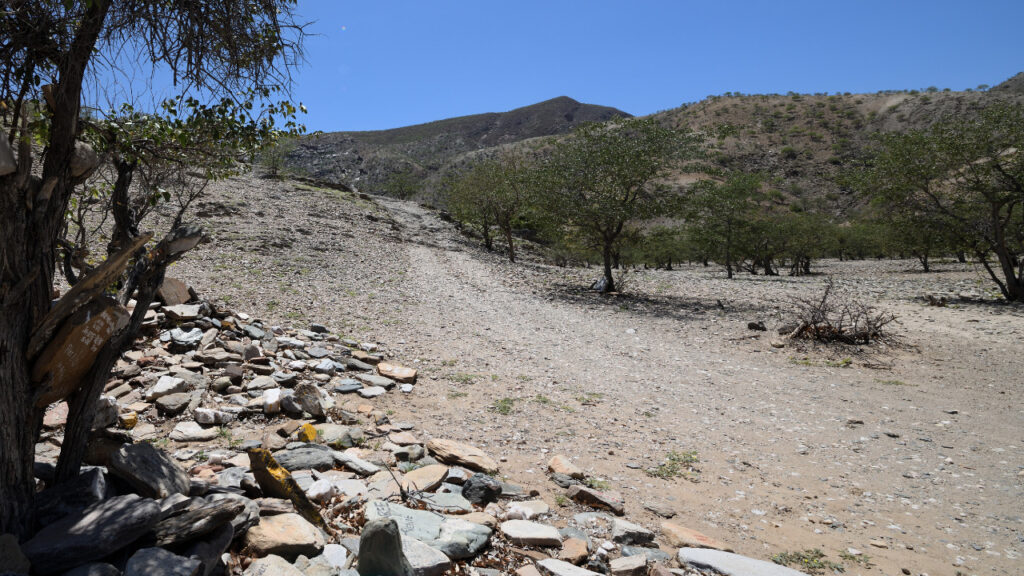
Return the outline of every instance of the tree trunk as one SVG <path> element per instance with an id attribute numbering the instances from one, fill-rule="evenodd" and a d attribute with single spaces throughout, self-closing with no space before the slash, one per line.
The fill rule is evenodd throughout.
<path id="1" fill-rule="evenodd" d="M 958 251 L 956 254 L 957 259 L 959 263 L 967 263 L 966 253 L 963 251 Z"/>
<path id="2" fill-rule="evenodd" d="M 917 257 L 923 266 L 923 270 L 926 274 L 930 272 L 929 260 L 928 254 L 922 254 Z"/>
<path id="3" fill-rule="evenodd" d="M 604 245 L 602 253 L 603 259 L 603 263 L 604 277 L 606 281 L 604 292 L 615 292 L 615 287 L 612 273 L 613 253 L 612 244 L 610 241 L 606 241 Z"/>
<path id="4" fill-rule="evenodd" d="M 512 232 L 511 227 L 502 228 L 506 239 L 508 249 L 508 253 L 509 259 L 511 263 L 515 263 L 515 251 L 514 240 Z"/>

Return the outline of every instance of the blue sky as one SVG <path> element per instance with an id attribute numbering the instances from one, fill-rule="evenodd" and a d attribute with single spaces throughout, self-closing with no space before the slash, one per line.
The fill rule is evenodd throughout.
<path id="1" fill-rule="evenodd" d="M 312 20 L 304 65 L 297 74 L 292 96 L 310 108 L 304 120 L 311 131 L 384 129 L 474 113 L 507 110 L 562 95 L 643 115 L 732 90 L 745 93 L 826 92 L 861 92 L 934 86 L 956 90 L 998 83 L 1024 69 L 1024 0 L 925 1 L 825 0 L 805 1 L 563 0 L 299 0 L 298 11 L 303 20 Z"/>

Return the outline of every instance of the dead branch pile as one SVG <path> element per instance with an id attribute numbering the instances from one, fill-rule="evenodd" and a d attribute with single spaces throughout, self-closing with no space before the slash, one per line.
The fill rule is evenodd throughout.
<path id="1" fill-rule="evenodd" d="M 788 337 L 810 339 L 828 343 L 837 342 L 849 344 L 867 344 L 874 340 L 879 340 L 886 336 L 885 327 L 897 318 L 890 312 L 877 309 L 873 306 L 844 294 L 837 289 L 833 279 L 830 276 L 826 282 L 825 289 L 820 298 L 795 298 L 796 309 L 799 325 Z"/>

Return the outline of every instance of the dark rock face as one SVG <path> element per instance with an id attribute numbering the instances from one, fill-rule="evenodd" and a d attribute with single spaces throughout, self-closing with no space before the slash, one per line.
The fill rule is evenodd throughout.
<path id="1" fill-rule="evenodd" d="M 472 503 L 485 506 L 486 504 L 497 501 L 502 492 L 502 487 L 500 482 L 493 478 L 483 473 L 477 473 L 468 479 L 464 484 L 462 488 L 462 496 Z"/>
<path id="2" fill-rule="evenodd" d="M 90 506 L 99 502 L 107 496 L 108 488 L 106 477 L 102 470 L 98 468 L 93 468 L 83 472 L 78 476 L 68 481 L 47 489 L 37 495 L 36 500 L 36 512 L 38 522 L 42 525 L 48 525 L 71 513 L 79 512 Z"/>
<path id="3" fill-rule="evenodd" d="M 367 522 L 363 529 L 359 546 L 359 562 L 358 569 L 360 576 L 413 576 L 414 572 L 402 549 L 401 537 L 397 523 L 391 518 L 380 518 Z"/>
<path id="4" fill-rule="evenodd" d="M 130 544 L 150 530 L 159 521 L 161 513 L 159 505 L 153 500 L 130 494 L 109 499 L 94 505 L 46 527 L 24 544 L 23 551 L 31 562 L 34 573 L 44 575 L 54 574 L 106 556 Z"/>
<path id="5" fill-rule="evenodd" d="M 140 443 L 123 446 L 111 455 L 109 466 L 111 473 L 126 481 L 141 495 L 152 498 L 163 498 L 176 493 L 189 494 L 190 482 L 188 474 L 174 462 L 170 456 L 148 443 Z"/>

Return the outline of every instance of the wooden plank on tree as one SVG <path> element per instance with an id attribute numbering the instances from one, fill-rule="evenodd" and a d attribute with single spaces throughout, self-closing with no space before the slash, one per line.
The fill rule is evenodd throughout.
<path id="1" fill-rule="evenodd" d="M 117 333 L 128 325 L 130 315 L 126 309 L 114 300 L 107 297 L 98 297 L 82 307 L 67 319 L 33 364 L 32 381 L 41 386 L 36 406 L 43 407 L 67 397 L 81 385 L 82 379 L 92 366 L 102 347 Z"/>
<path id="2" fill-rule="evenodd" d="M 64 321 L 83 306 L 102 294 L 105 289 L 117 279 L 126 268 L 135 252 L 151 239 L 152 234 L 146 233 L 136 238 L 123 250 L 111 256 L 99 266 L 82 278 L 57 303 L 43 319 L 33 333 L 29 343 L 27 355 L 30 360 L 35 358 L 51 340 L 51 336 Z"/>

